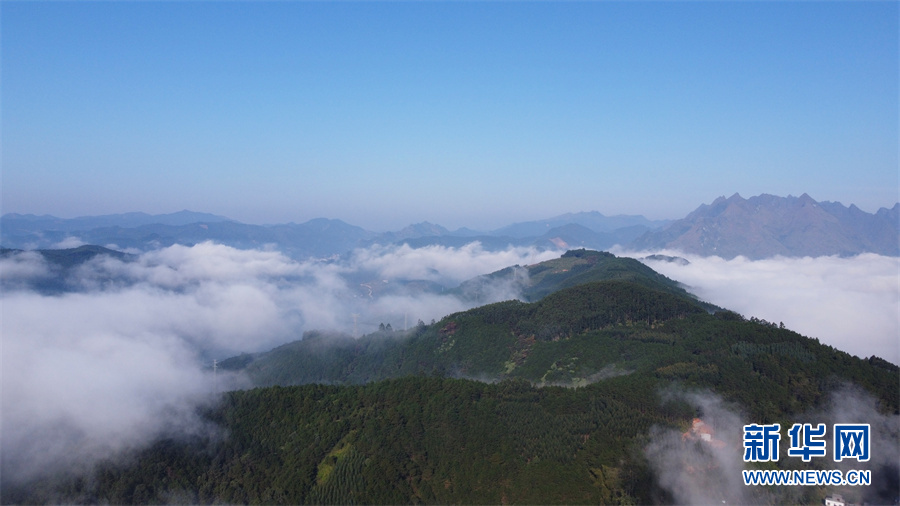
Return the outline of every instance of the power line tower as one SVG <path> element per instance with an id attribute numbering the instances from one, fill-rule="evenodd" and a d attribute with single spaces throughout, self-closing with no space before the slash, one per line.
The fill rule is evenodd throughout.
<path id="1" fill-rule="evenodd" d="M 218 388 L 217 373 L 217 360 L 213 358 L 214 385 L 215 393 L 217 394 L 219 390 Z"/>
<path id="2" fill-rule="evenodd" d="M 357 337 L 359 336 L 358 329 L 358 319 L 360 315 L 355 313 L 351 315 L 353 319 L 354 323 L 353 337 Z"/>

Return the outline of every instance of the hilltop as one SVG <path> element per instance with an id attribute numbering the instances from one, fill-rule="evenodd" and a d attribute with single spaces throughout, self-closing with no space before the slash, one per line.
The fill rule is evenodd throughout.
<path id="1" fill-rule="evenodd" d="M 482 300 L 485 296 L 484 291 L 496 286 L 498 282 L 506 282 L 516 287 L 521 293 L 523 300 L 536 301 L 553 292 L 569 287 L 594 281 L 611 280 L 629 281 L 684 297 L 695 298 L 676 282 L 655 271 L 634 258 L 619 257 L 607 252 L 580 249 L 567 251 L 560 258 L 546 261 L 524 267 L 513 266 L 464 282 L 454 291 L 467 300 Z"/>

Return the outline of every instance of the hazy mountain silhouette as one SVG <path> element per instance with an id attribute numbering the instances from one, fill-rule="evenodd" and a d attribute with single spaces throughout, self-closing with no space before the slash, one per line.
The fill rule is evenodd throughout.
<path id="1" fill-rule="evenodd" d="M 725 258 L 733 258 L 740 255 L 753 259 L 775 256 L 819 256 L 834 255 L 847 256 L 868 252 L 894 256 L 900 255 L 900 244 L 898 240 L 898 217 L 900 213 L 900 203 L 889 209 L 883 208 L 874 214 L 864 212 L 854 205 L 847 207 L 838 202 L 817 202 L 807 195 L 782 197 L 764 194 L 744 200 L 738 193 L 728 198 L 720 197 L 709 205 L 703 204 L 683 219 L 673 222 L 658 230 L 647 232 L 627 246 L 636 250 L 655 250 L 667 248 L 707 256 L 715 255 Z"/>
<path id="2" fill-rule="evenodd" d="M 63 219 L 51 216 L 7 214 L 0 218 L 0 244 L 8 248 L 43 249 L 71 246 L 70 239 L 83 243 L 146 250 L 178 244 L 190 245 L 205 241 L 212 241 L 239 248 L 275 247 L 296 259 L 321 258 L 344 254 L 358 247 L 406 243 L 413 247 L 437 246 L 456 247 L 478 240 L 486 250 L 496 250 L 514 246 L 533 246 L 543 249 L 587 248 L 605 250 L 619 244 L 637 250 L 675 249 L 705 256 L 714 255 L 729 258 L 741 255 L 754 259 L 777 255 L 792 256 L 853 255 L 866 252 L 895 256 L 900 255 L 900 204 L 868 214 L 854 205 L 846 207 L 837 202 L 817 202 L 807 195 L 780 197 L 766 194 L 746 199 L 736 194 L 701 206 L 684 218 L 676 221 L 650 220 L 642 216 L 605 216 L 598 212 L 569 213 L 544 220 L 517 223 L 488 232 L 480 232 L 465 228 L 453 231 L 429 222 L 415 223 L 395 232 L 375 233 L 336 219 L 317 218 L 301 224 L 254 225 L 241 223 L 221 216 L 187 211 L 162 215 L 136 213 Z"/>

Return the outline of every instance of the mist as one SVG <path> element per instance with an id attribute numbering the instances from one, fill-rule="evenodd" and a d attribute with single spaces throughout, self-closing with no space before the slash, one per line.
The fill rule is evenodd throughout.
<path id="1" fill-rule="evenodd" d="M 682 436 L 683 432 L 669 428 L 653 427 L 644 452 L 662 490 L 669 494 L 675 504 L 697 505 L 718 504 L 810 504 L 811 487 L 797 486 L 756 487 L 743 485 L 741 470 L 755 467 L 743 461 L 743 426 L 761 421 L 749 419 L 740 406 L 726 402 L 720 397 L 708 391 L 688 391 L 670 388 L 661 393 L 661 402 L 683 401 L 693 407 L 697 416 L 712 430 L 712 444 Z M 782 437 L 778 462 L 781 469 L 799 469 L 803 459 L 788 456 L 789 439 L 785 432 L 794 423 L 826 424 L 829 436 L 835 423 L 870 424 L 870 461 L 845 460 L 839 463 L 834 462 L 832 444 L 827 442 L 827 456 L 813 459 L 814 466 L 823 469 L 841 469 L 845 474 L 848 469 L 864 469 L 872 471 L 872 485 L 860 487 L 830 487 L 830 493 L 839 492 L 852 502 L 879 504 L 894 503 L 900 483 L 900 463 L 897 459 L 900 449 L 900 415 L 879 413 L 875 399 L 856 385 L 844 384 L 830 393 L 822 407 L 782 422 Z"/>
<path id="2" fill-rule="evenodd" d="M 749 260 L 741 256 L 731 260 L 684 254 L 677 251 L 663 251 L 664 255 L 679 256 L 688 260 L 689 264 L 643 259 L 648 253 L 616 253 L 638 258 L 655 270 L 684 284 L 686 288 L 703 300 L 740 313 L 748 318 L 755 317 L 775 323 L 783 322 L 787 328 L 862 358 L 874 355 L 900 365 L 900 258 L 869 254 L 846 258 L 839 257 L 795 258 L 776 257 L 763 260 Z"/>
<path id="3" fill-rule="evenodd" d="M 217 386 L 210 367 L 213 358 L 222 359 L 243 352 L 264 351 L 301 337 L 304 331 L 317 329 L 364 333 L 376 330 L 380 321 L 400 328 L 468 308 L 470 304 L 440 291 L 471 277 L 517 264 L 553 259 L 561 253 L 522 248 L 487 253 L 476 243 L 461 248 L 381 246 L 358 250 L 339 261 L 295 261 L 276 251 L 240 250 L 211 242 L 188 247 L 178 245 L 137 255 L 131 262 L 100 255 L 64 274 L 35 253 L 26 252 L 0 259 L 3 285 L 0 328 L 3 336 L 0 440 L 3 450 L 0 471 L 5 482 L 22 483 L 37 477 L 84 469 L 101 459 L 117 459 L 162 437 L 215 432 L 201 421 L 197 409 L 215 402 Z M 29 282 L 44 281 L 66 275 L 63 293 L 38 293 Z M 517 297 L 511 286 L 491 292 L 500 300 Z M 241 386 L 219 373 L 219 387 Z M 360 315 L 357 327 L 351 315 Z"/>
<path id="4" fill-rule="evenodd" d="M 741 504 L 752 502 L 750 495 L 751 490 L 743 485 L 741 471 L 744 467 L 741 451 L 744 421 L 745 417 L 738 406 L 728 404 L 718 396 L 709 392 L 688 392 L 670 389 L 661 393 L 662 402 L 684 401 L 691 405 L 700 419 L 713 431 L 713 444 L 698 439 L 684 438 L 681 431 L 656 427 L 651 428 L 650 439 L 644 450 L 660 487 L 671 495 L 675 504 Z"/>

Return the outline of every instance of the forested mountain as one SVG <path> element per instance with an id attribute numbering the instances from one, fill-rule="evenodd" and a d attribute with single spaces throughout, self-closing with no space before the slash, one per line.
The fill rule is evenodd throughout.
<path id="1" fill-rule="evenodd" d="M 227 393 L 204 417 L 222 430 L 205 436 L 162 440 L 124 464 L 109 462 L 86 478 L 31 483 L 28 488 L 3 488 L 4 501 L 145 503 L 149 502 L 337 504 L 464 503 L 665 503 L 685 500 L 659 483 L 660 470 L 647 448 L 689 430 L 692 417 L 700 416 L 717 426 L 722 438 L 733 442 L 740 428 L 726 427 L 726 418 L 680 397 L 666 402 L 663 391 L 710 391 L 743 409 L 751 421 L 762 423 L 788 420 L 826 404 L 829 395 L 848 381 L 865 388 L 885 414 L 898 412 L 897 367 L 877 359 L 861 360 L 764 321 L 747 321 L 728 311 L 710 314 L 682 299 L 615 280 L 575 287 L 544 298 L 540 303 L 499 303 L 451 316 L 402 336 L 370 336 L 350 352 L 382 354 L 377 364 L 399 378 L 353 385 L 273 387 Z M 717 458 L 740 459 L 740 443 L 729 443 L 722 458 L 698 442 L 675 443 L 672 463 L 686 480 L 698 482 L 716 502 L 817 503 L 828 491 L 818 488 L 729 488 L 720 483 L 730 478 Z M 894 500 L 897 466 L 874 461 L 860 466 L 873 470 L 876 487 L 843 490 L 845 497 L 875 501 Z M 321 337 L 307 362 L 290 362 L 297 367 L 332 363 L 332 345 Z M 448 377 L 478 373 L 484 379 L 508 378 L 495 384 Z M 393 339 L 410 343 L 405 348 L 377 347 Z M 342 370 L 348 382 L 358 370 Z M 687 471 L 695 466 L 706 469 L 702 475 Z M 779 466 L 797 466 L 797 462 L 784 459 Z M 882 452 L 896 441 L 880 441 Z M 551 382 L 582 387 L 550 387 Z M 452 362 L 456 370 L 441 369 Z"/>
<path id="2" fill-rule="evenodd" d="M 653 322 L 691 313 L 713 311 L 719 308 L 699 300 L 669 279 L 636 260 L 596 251 L 572 250 L 559 258 L 524 267 L 514 266 L 466 281 L 450 293 L 472 302 L 495 299 L 491 291 L 500 289 L 519 294 L 526 301 L 541 301 L 531 305 L 515 300 L 480 307 L 521 328 L 493 342 L 479 336 L 470 342 L 465 336 L 458 347 L 455 338 L 447 345 L 447 336 L 456 333 L 456 322 L 444 330 L 421 322 L 412 330 L 417 339 L 409 340 L 409 334 L 387 330 L 358 338 L 325 332 L 308 332 L 302 340 L 286 344 L 267 353 L 237 357 L 222 362 L 222 368 L 245 369 L 255 385 L 287 385 L 313 382 L 338 383 L 359 383 L 410 374 L 433 373 L 497 378 L 504 377 L 510 358 L 507 348 L 521 347 L 510 336 L 530 333 L 542 336 L 610 324 L 605 319 L 614 314 L 629 321 L 639 319 Z M 453 352 L 445 354 L 433 352 L 444 347 L 454 348 Z M 539 375 L 527 377 L 534 381 L 544 381 Z M 476 366 L 466 365 L 476 359 Z"/>
<path id="3" fill-rule="evenodd" d="M 95 245 L 84 245 L 75 248 L 36 250 L 27 253 L 22 250 L 4 248 L 0 248 L 0 259 L 12 259 L 13 265 L 22 259 L 21 254 L 36 256 L 43 260 L 45 268 L 44 272 L 36 273 L 28 269 L 27 276 L 19 276 L 17 269 L 8 267 L 0 278 L 0 288 L 6 289 L 15 288 L 24 288 L 31 289 L 44 294 L 55 294 L 80 288 L 76 279 L 72 279 L 71 275 L 77 267 L 99 256 L 105 255 L 125 262 L 134 260 L 135 256 Z"/>
<path id="4" fill-rule="evenodd" d="M 512 300 L 478 307 L 405 331 L 384 330 L 358 338 L 311 331 L 304 339 L 258 356 L 244 355 L 220 363 L 218 374 L 243 374 L 259 388 L 222 393 L 220 401 L 200 411 L 206 428 L 164 439 L 119 461 L 107 461 L 88 473 L 0 487 L 2 502 L 374 504 L 429 503 L 590 503 L 613 504 L 680 503 L 815 503 L 836 490 L 855 502 L 893 503 L 900 488 L 896 458 L 900 368 L 876 357 L 859 359 L 775 324 L 705 305 L 666 278 L 632 260 L 598 252 L 572 251 L 559 259 L 527 267 L 512 267 L 487 276 L 519 283 L 530 302 Z M 872 424 L 872 459 L 853 466 L 873 471 L 872 487 L 733 487 L 742 464 L 741 424 L 828 420 L 835 399 L 855 408 L 848 422 Z M 836 465 L 827 460 L 783 459 L 764 468 L 812 469 Z M 715 430 L 717 445 L 689 436 L 694 417 L 702 418 Z"/>
<path id="5" fill-rule="evenodd" d="M 706 312 L 698 303 L 625 281 L 606 281 L 581 285 L 556 292 L 535 303 L 511 301 L 492 304 L 451 316 L 431 326 L 419 324 L 411 333 L 383 331 L 356 339 L 311 332 L 301 341 L 291 343 L 256 357 L 243 356 L 223 362 L 222 367 L 244 369 L 256 385 L 287 385 L 316 382 L 333 383 L 359 383 L 416 374 L 499 379 L 510 377 L 519 377 L 541 383 L 554 382 L 585 383 L 608 366 L 631 368 L 632 362 L 605 361 L 606 352 L 595 356 L 607 343 L 581 357 L 582 347 L 599 343 L 595 339 L 581 343 L 580 335 L 588 331 L 645 323 L 651 330 L 666 321 Z M 653 332 L 646 339 L 655 339 Z"/>
<path id="6" fill-rule="evenodd" d="M 568 251 L 559 258 L 542 262 L 525 267 L 514 266 L 466 281 L 455 290 L 460 296 L 470 300 L 481 300 L 486 298 L 485 290 L 489 290 L 501 281 L 513 284 L 520 291 L 524 300 L 536 301 L 550 293 L 566 288 L 593 281 L 616 280 L 630 281 L 652 288 L 668 292 L 694 300 L 694 296 L 683 289 L 677 282 L 666 277 L 634 259 L 625 257 L 618 257 L 610 253 L 583 249 Z"/>
<path id="7" fill-rule="evenodd" d="M 807 195 L 782 197 L 765 194 L 747 199 L 735 194 L 728 198 L 720 197 L 709 205 L 702 205 L 684 218 L 645 234 L 628 245 L 634 250 L 657 250 L 666 248 L 706 256 L 716 255 L 725 258 L 732 258 L 740 255 L 753 259 L 775 256 L 812 256 L 835 255 L 848 256 L 866 252 L 895 256 L 900 255 L 900 203 L 889 209 L 883 208 L 874 213 L 866 213 L 851 203 L 849 208 L 837 202 L 817 202 Z"/>

